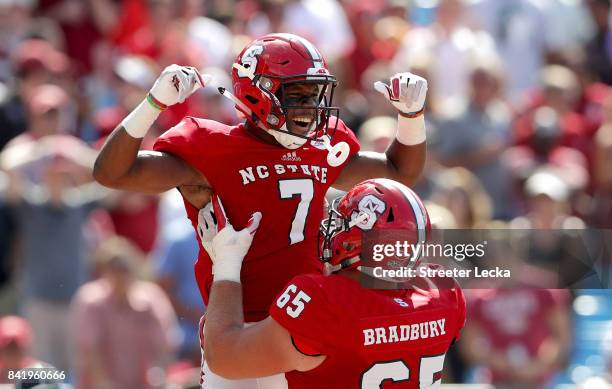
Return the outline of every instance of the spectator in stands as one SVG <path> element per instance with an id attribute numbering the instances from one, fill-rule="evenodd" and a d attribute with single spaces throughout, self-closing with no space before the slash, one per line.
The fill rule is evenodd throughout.
<path id="1" fill-rule="evenodd" d="M 156 270 L 157 276 L 157 282 L 167 294 L 177 314 L 182 335 L 179 350 L 179 357 L 190 360 L 195 366 L 199 366 L 201 355 L 199 344 L 199 321 L 205 311 L 194 275 L 193 268 L 198 252 L 199 246 L 192 227 L 184 218 L 172 222 L 164 228 L 167 232 L 164 237 L 157 258 Z"/>
<path id="2" fill-rule="evenodd" d="M 166 294 L 154 283 L 138 279 L 137 275 L 142 253 L 132 244 L 124 238 L 115 237 L 101 244 L 96 254 L 96 262 L 99 267 L 100 278 L 83 285 L 76 294 L 72 303 L 72 311 L 70 316 L 71 332 L 75 339 L 75 368 L 77 379 L 77 388 L 115 388 L 119 389 L 159 387 L 162 382 L 165 367 L 172 358 L 176 331 L 176 317 Z"/>
<path id="3" fill-rule="evenodd" d="M 605 107 L 605 122 L 595 135 L 594 172 L 594 187 L 593 200 L 589 212 L 589 220 L 593 227 L 608 229 L 612 228 L 612 169 L 609 167 L 612 166 L 612 94 L 609 94 L 606 100 Z"/>
<path id="4" fill-rule="evenodd" d="M 436 189 L 432 196 L 432 200 L 436 203 L 448 209 L 453 216 L 455 224 L 455 228 L 462 229 L 483 228 L 491 219 L 491 201 L 488 195 L 484 190 L 477 177 L 469 171 L 463 168 L 450 168 L 442 171 L 434 177 Z"/>
<path id="5" fill-rule="evenodd" d="M 579 218 L 575 217 L 570 214 L 571 209 L 569 203 L 572 189 L 564 179 L 563 171 L 551 165 L 544 165 L 534 172 L 526 181 L 523 189 L 527 199 L 527 213 L 523 216 L 518 217 L 512 221 L 512 226 L 519 228 L 530 229 L 548 230 L 563 229 L 577 229 L 584 228 L 584 224 Z"/>
<path id="6" fill-rule="evenodd" d="M 527 91 L 537 86 L 538 82 L 538 72 L 545 63 L 546 55 L 549 51 L 559 49 L 560 42 L 556 38 L 554 32 L 549 32 L 551 24 L 546 14 L 546 5 L 533 0 L 482 0 L 476 2 L 472 2 L 469 11 L 476 28 L 481 28 L 493 37 L 502 61 L 512 71 L 508 72 L 507 93 L 512 102 L 516 103 L 520 102 Z M 576 26 L 572 31 L 578 30 Z"/>
<path id="7" fill-rule="evenodd" d="M 396 118 L 389 116 L 377 116 L 369 119 L 363 123 L 358 132 L 359 136 L 359 141 L 361 146 L 361 150 L 366 151 L 384 152 L 390 141 L 395 135 L 397 124 Z"/>
<path id="8" fill-rule="evenodd" d="M 102 38 L 102 34 L 99 28 L 101 24 L 97 23 L 102 16 L 98 16 L 92 11 L 95 2 L 87 1 L 65 0 L 57 0 L 53 1 L 43 1 L 40 6 L 42 13 L 51 18 L 58 23 L 59 27 L 63 33 L 65 50 L 67 55 L 72 58 L 75 69 L 81 76 L 91 71 L 92 50 L 96 43 Z"/>
<path id="9" fill-rule="evenodd" d="M 61 87 L 51 84 L 45 84 L 35 88 L 31 91 L 29 99 L 26 103 L 28 126 L 26 131 L 14 138 L 7 144 L 7 149 L 13 145 L 38 139 L 45 136 L 67 133 L 70 125 L 66 121 L 68 114 L 68 106 L 70 102 L 67 93 Z"/>
<path id="10" fill-rule="evenodd" d="M 30 348 L 32 344 L 32 329 L 29 323 L 23 318 L 16 316 L 4 316 L 0 318 L 0 383 L 8 383 L 8 372 L 11 371 L 15 372 L 25 368 L 42 367 L 44 364 L 31 356 L 30 352 Z"/>
<path id="11" fill-rule="evenodd" d="M 585 0 L 595 25 L 596 30 L 593 36 L 586 46 L 588 66 L 592 69 L 600 81 L 608 85 L 612 85 L 612 63 L 609 50 L 610 38 L 610 14 L 611 4 L 610 0 Z"/>
<path id="12" fill-rule="evenodd" d="M 0 314 L 11 312 L 15 311 L 14 293 L 13 286 L 11 282 L 13 274 L 15 250 L 17 239 L 17 220 L 13 211 L 6 200 L 6 194 L 9 187 L 9 176 L 0 169 Z"/>
<path id="13" fill-rule="evenodd" d="M 563 116 L 549 106 L 543 106 L 536 109 L 531 113 L 521 117 L 516 122 L 517 134 L 528 134 L 527 136 L 519 135 L 517 139 L 519 145 L 510 148 L 505 151 L 503 159 L 511 172 L 516 185 L 520 190 L 526 179 L 543 166 L 554 166 L 558 172 L 563 172 L 563 178 L 571 191 L 577 191 L 585 188 L 589 179 L 587 167 L 587 160 L 582 152 L 566 144 L 571 137 L 563 134 L 578 128 L 571 125 L 571 121 L 565 120 Z"/>
<path id="14" fill-rule="evenodd" d="M 525 181 L 524 190 L 526 198 L 526 215 L 515 218 L 510 225 L 512 229 L 533 230 L 525 239 L 529 262 L 546 268 L 554 272 L 557 277 L 555 287 L 568 287 L 579 280 L 591 271 L 588 261 L 589 253 L 583 252 L 584 248 L 580 233 L 574 230 L 581 230 L 585 228 L 585 222 L 576 216 L 571 215 L 570 198 L 572 193 L 569 185 L 564 181 L 562 172 L 550 166 L 545 166 L 534 173 Z"/>
<path id="15" fill-rule="evenodd" d="M 511 268 L 512 277 L 503 279 L 500 285 L 495 288 L 479 289 L 469 289 L 467 294 L 468 320 L 459 346 L 467 362 L 474 367 L 472 382 L 500 385 L 514 385 L 521 388 L 546 387 L 556 373 L 561 371 L 569 352 L 572 338 L 569 314 L 569 294 L 567 290 L 559 289 L 542 289 L 543 279 L 534 280 L 539 284 L 525 283 L 521 278 L 521 255 L 515 241 L 507 237 L 498 240 L 489 235 L 488 259 L 497 263 L 504 269 Z M 501 280 L 487 280 L 488 283 Z"/>
<path id="16" fill-rule="evenodd" d="M 527 146 L 539 157 L 545 157 L 547 152 L 555 152 L 553 148 L 561 146 L 579 150 L 586 158 L 589 148 L 588 122 L 584 115 L 577 112 L 582 92 L 582 87 L 575 73 L 567 67 L 556 65 L 549 65 L 540 70 L 540 79 L 541 87 L 533 90 L 529 97 L 527 108 L 516 118 L 513 130 L 514 142 L 519 145 Z M 540 150 L 537 145 L 538 135 L 536 126 L 541 124 L 540 118 L 536 116 L 544 111 L 540 108 L 549 109 L 555 115 L 555 119 L 546 119 L 558 127 L 557 136 L 547 150 Z"/>
<path id="17" fill-rule="evenodd" d="M 504 71 L 498 57 L 493 54 L 473 58 L 473 62 L 469 77 L 469 99 L 461 110 L 452 117 L 437 123 L 437 131 L 432 142 L 433 157 L 441 164 L 448 167 L 463 167 L 473 172 L 478 178 L 492 200 L 494 218 L 509 219 L 513 214 L 510 187 L 510 174 L 502 162 L 501 155 L 509 143 L 511 114 L 509 108 L 503 99 Z"/>
<path id="18" fill-rule="evenodd" d="M 32 96 L 39 93 L 34 93 L 36 89 L 45 84 L 54 81 L 57 75 L 67 71 L 69 64 L 68 58 L 63 54 L 52 47 L 50 43 L 39 39 L 23 41 L 15 49 L 11 58 L 15 78 L 2 85 L 3 92 L 0 101 L 0 140 L 0 150 L 12 139 L 25 131 L 29 127 L 28 116 L 28 108 L 27 103 L 32 101 Z"/>
<path id="19" fill-rule="evenodd" d="M 423 28 L 412 29 L 405 34 L 402 46 L 393 59 L 392 66 L 397 71 L 405 71 L 414 55 L 420 55 L 423 51 L 430 54 L 434 60 L 430 71 L 432 84 L 431 91 L 431 98 L 445 103 L 466 96 L 468 89 L 470 59 L 478 51 L 496 50 L 493 39 L 486 31 L 473 31 L 468 24 L 466 18 L 464 2 L 460 0 L 440 0 L 435 11 L 435 20 L 433 24 Z"/>
<path id="20" fill-rule="evenodd" d="M 19 307 L 32 325 L 34 332 L 33 355 L 52 364 L 60 369 L 68 371 L 68 343 L 67 316 L 70 299 L 78 287 L 87 279 L 87 252 L 86 227 L 89 215 L 106 192 L 92 181 L 91 170 L 95 153 L 78 139 L 67 135 L 51 135 L 34 140 L 25 139 L 0 153 L 0 167 L 8 173 L 9 180 L 5 198 L 15 212 L 20 233 L 20 250 L 17 256 L 17 280 L 19 295 Z"/>

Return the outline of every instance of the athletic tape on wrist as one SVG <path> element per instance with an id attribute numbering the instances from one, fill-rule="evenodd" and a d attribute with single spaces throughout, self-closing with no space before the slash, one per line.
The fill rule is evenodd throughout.
<path id="1" fill-rule="evenodd" d="M 232 260 L 225 258 L 223 260 L 213 264 L 213 275 L 214 281 L 232 281 L 240 283 L 240 276 L 241 270 L 242 260 Z"/>
<path id="2" fill-rule="evenodd" d="M 132 138 L 143 138 L 146 134 L 161 112 L 161 111 L 153 106 L 145 99 L 127 116 L 122 120 L 121 125 Z"/>
<path id="3" fill-rule="evenodd" d="M 426 139 L 426 132 L 424 114 L 413 118 L 409 118 L 398 114 L 398 123 L 396 137 L 400 143 L 408 146 L 423 143 Z"/>

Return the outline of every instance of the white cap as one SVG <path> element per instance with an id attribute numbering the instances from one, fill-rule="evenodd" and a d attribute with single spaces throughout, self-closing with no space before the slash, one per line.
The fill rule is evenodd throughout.
<path id="1" fill-rule="evenodd" d="M 115 73 L 123 80 L 128 83 L 139 87 L 143 89 L 149 89 L 153 84 L 156 78 L 150 65 L 144 58 L 132 55 L 128 55 L 120 58 L 116 63 L 114 69 Z"/>
<path id="2" fill-rule="evenodd" d="M 566 201 L 570 193 L 568 184 L 556 173 L 551 168 L 543 168 L 532 174 L 527 180 L 525 184 L 525 192 L 530 196 L 545 195 L 556 201 Z"/>

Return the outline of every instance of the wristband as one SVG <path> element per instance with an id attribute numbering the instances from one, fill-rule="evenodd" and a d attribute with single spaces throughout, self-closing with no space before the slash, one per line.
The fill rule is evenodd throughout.
<path id="1" fill-rule="evenodd" d="M 241 282 L 240 278 L 242 262 L 242 258 L 225 258 L 222 260 L 214 262 L 212 267 L 213 277 L 214 281 L 231 281 L 240 283 Z"/>
<path id="2" fill-rule="evenodd" d="M 398 115 L 398 121 L 396 137 L 399 143 L 409 146 L 423 143 L 426 139 L 426 133 L 424 116 L 421 112 L 417 117 L 409 117 L 402 115 Z"/>
<path id="3" fill-rule="evenodd" d="M 131 137 L 136 138 L 143 138 L 162 111 L 152 105 L 149 101 L 148 98 L 144 100 L 127 116 L 123 120 L 120 124 Z"/>
<path id="4" fill-rule="evenodd" d="M 152 106 L 161 111 L 165 111 L 168 107 L 169 106 L 165 104 L 158 100 L 149 92 L 146 97 L 146 99 Z"/>
<path id="5" fill-rule="evenodd" d="M 398 111 L 398 115 L 402 117 L 409 118 L 415 118 L 423 115 L 424 114 L 425 108 L 423 108 L 419 111 L 410 113 L 405 113 L 401 111 Z"/>

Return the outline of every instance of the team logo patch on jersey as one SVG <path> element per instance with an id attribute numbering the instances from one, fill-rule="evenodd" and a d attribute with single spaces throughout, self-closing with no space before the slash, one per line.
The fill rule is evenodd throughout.
<path id="1" fill-rule="evenodd" d="M 301 159 L 297 154 L 295 151 L 293 152 L 289 152 L 283 155 L 281 158 L 282 161 L 294 162 L 298 162 L 302 160 Z"/>

